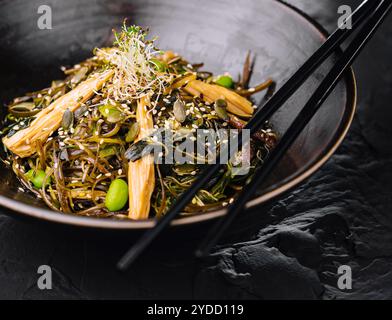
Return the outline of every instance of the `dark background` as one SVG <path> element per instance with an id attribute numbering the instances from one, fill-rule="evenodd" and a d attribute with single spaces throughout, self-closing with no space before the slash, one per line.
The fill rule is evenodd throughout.
<path id="1" fill-rule="evenodd" d="M 308 181 L 272 206 L 268 213 L 269 225 L 255 232 L 250 232 L 234 243 L 223 245 L 210 257 L 204 261 L 195 261 L 190 254 L 193 244 L 184 242 L 182 238 L 172 241 L 165 250 L 156 249 L 146 255 L 126 274 L 117 273 L 114 266 L 117 259 L 129 244 L 117 238 L 96 239 L 92 236 L 46 228 L 14 219 L 0 214 L 0 299 L 84 298 L 177 299 L 240 298 L 261 299 L 297 298 L 316 299 L 392 299 L 392 110 L 390 105 L 392 100 L 392 18 L 390 16 L 355 65 L 359 91 L 358 111 L 351 129 L 344 143 L 326 165 Z M 288 1 L 303 10 L 331 31 L 336 27 L 338 6 L 343 4 L 356 5 L 361 1 L 322 0 Z M 49 264 L 53 271 L 53 290 L 40 291 L 36 286 L 38 265 Z M 353 271 L 353 290 L 343 291 L 337 289 L 337 270 L 340 265 L 350 265 Z"/>

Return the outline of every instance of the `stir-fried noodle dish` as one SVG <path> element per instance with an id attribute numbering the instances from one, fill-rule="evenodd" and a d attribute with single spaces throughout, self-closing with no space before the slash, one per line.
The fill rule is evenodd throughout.
<path id="1" fill-rule="evenodd" d="M 51 209 L 65 213 L 87 216 L 125 218 L 140 220 L 164 215 L 181 193 L 190 187 L 204 167 L 210 164 L 218 150 L 222 153 L 223 147 L 231 137 L 230 131 L 237 132 L 243 128 L 256 110 L 253 94 L 273 87 L 273 81 L 269 79 L 253 88 L 249 86 L 253 65 L 250 52 L 245 59 L 243 71 L 235 80 L 228 74 L 216 75 L 204 70 L 202 63 L 192 64 L 176 53 L 157 49 L 154 43 L 155 39 L 148 39 L 147 30 L 137 26 L 124 25 L 120 32 L 114 32 L 115 41 L 112 47 L 95 49 L 93 57 L 69 68 L 62 67 L 66 79 L 52 81 L 50 87 L 14 99 L 8 106 L 8 112 L 1 131 L 6 156 L 3 160 L 6 165 L 10 166 L 21 182 L 20 191 L 29 192 L 42 199 Z M 267 122 L 264 127 L 250 138 L 249 142 L 224 164 L 219 172 L 197 194 L 186 208 L 184 214 L 209 211 L 226 206 L 234 200 L 236 195 L 251 178 L 256 167 L 263 165 L 263 160 L 276 142 L 276 135 Z M 200 139 L 201 133 L 211 133 L 212 139 Z M 243 166 L 247 164 L 245 173 L 239 174 L 238 168 Z"/>

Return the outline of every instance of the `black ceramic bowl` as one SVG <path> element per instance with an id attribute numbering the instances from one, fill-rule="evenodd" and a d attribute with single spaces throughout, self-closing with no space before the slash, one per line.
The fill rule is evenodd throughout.
<path id="1" fill-rule="evenodd" d="M 5 105 L 9 100 L 28 91 L 45 87 L 53 79 L 61 77 L 60 66 L 76 63 L 91 55 L 92 48 L 109 44 L 111 40 L 111 30 L 120 26 L 126 17 L 129 23 L 150 27 L 151 34 L 159 36 L 159 47 L 174 50 L 193 62 L 204 62 L 207 69 L 219 73 L 227 71 L 234 75 L 239 74 L 248 49 L 257 55 L 253 82 L 257 83 L 271 76 L 281 86 L 295 71 L 325 40 L 325 34 L 321 28 L 298 11 L 280 2 L 271 0 L 216 1 L 202 0 L 189 1 L 177 0 L 49 0 L 45 3 L 51 7 L 53 16 L 53 29 L 41 31 L 37 26 L 38 8 L 43 2 L 39 0 L 0 0 L 0 59 L 1 63 L 0 88 L 0 102 Z M 316 171 L 326 162 L 340 144 L 348 130 L 354 113 L 356 96 L 353 72 L 348 72 L 331 96 L 297 141 L 270 180 L 265 182 L 260 191 L 247 206 L 253 207 L 274 199 L 297 185 Z M 155 221 L 120 221 L 90 218 L 61 214 L 47 209 L 44 204 L 32 195 L 18 191 L 18 183 L 11 170 L 1 167 L 0 172 L 0 205 L 8 208 L 10 212 L 57 223 L 102 229 L 142 229 L 151 227 Z M 329 68 L 334 64 L 340 53 L 336 52 L 307 82 L 303 87 L 273 118 L 271 122 L 279 133 L 283 133 Z M 225 213 L 221 210 L 208 213 L 179 218 L 172 223 L 179 226 L 192 225 L 211 220 Z"/>

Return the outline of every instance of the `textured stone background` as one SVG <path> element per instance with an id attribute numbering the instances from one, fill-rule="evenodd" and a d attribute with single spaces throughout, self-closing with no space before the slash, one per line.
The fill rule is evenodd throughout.
<path id="1" fill-rule="evenodd" d="M 254 233 L 243 236 L 241 242 L 222 246 L 209 258 L 203 262 L 196 261 L 182 252 L 189 252 L 191 245 L 179 240 L 167 250 L 145 256 L 128 274 L 118 274 L 114 268 L 114 262 L 128 245 L 120 240 L 110 239 L 97 239 L 25 223 L 0 214 L 0 299 L 17 299 L 65 298 L 69 299 L 114 298 L 146 299 L 153 298 L 199 298 L 326 299 L 392 299 L 392 168 L 392 109 L 390 105 L 392 98 L 392 17 L 390 17 L 358 61 L 355 68 L 359 82 L 359 109 L 353 125 L 347 138 L 336 154 L 320 171 L 302 186 L 271 207 L 268 226 Z M 325 0 L 321 1 L 307 0 L 295 1 L 288 1 L 305 11 L 330 30 L 336 27 L 337 7 L 342 4 L 356 5 L 361 1 Z M 54 289 L 49 291 L 41 291 L 36 288 L 37 269 L 40 264 L 50 264 L 54 273 Z M 343 263 L 353 268 L 353 290 L 343 292 L 336 288 L 338 267 Z"/>

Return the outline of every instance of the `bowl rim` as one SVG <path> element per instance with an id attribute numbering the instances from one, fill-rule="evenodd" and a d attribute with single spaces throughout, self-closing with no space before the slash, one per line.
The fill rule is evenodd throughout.
<path id="1" fill-rule="evenodd" d="M 308 168 L 281 181 L 278 187 L 271 186 L 261 195 L 249 201 L 246 206 L 246 209 L 253 208 L 280 196 L 299 185 L 321 168 L 332 156 L 343 141 L 347 134 L 354 118 L 357 104 L 357 85 L 354 72 L 351 67 L 346 73 L 343 79 L 346 85 L 347 100 L 342 120 L 334 136 L 325 151 L 319 158 L 308 164 Z M 90 228 L 109 229 L 127 230 L 136 229 L 148 229 L 154 227 L 157 221 L 153 218 L 137 221 L 133 220 L 113 219 L 107 219 L 74 215 L 62 214 L 46 208 L 35 207 L 7 197 L 0 195 L 0 206 L 7 208 L 14 212 L 29 217 L 50 222 L 78 227 Z M 223 208 L 218 210 L 179 217 L 171 222 L 171 226 L 183 226 L 203 222 L 221 217 L 226 213 L 227 209 Z M 312 26 L 325 40 L 329 33 L 315 20 L 299 9 L 285 2 L 280 0 L 275 1 L 284 8 L 294 12 Z M 341 55 L 342 51 L 339 48 L 336 52 Z"/>

